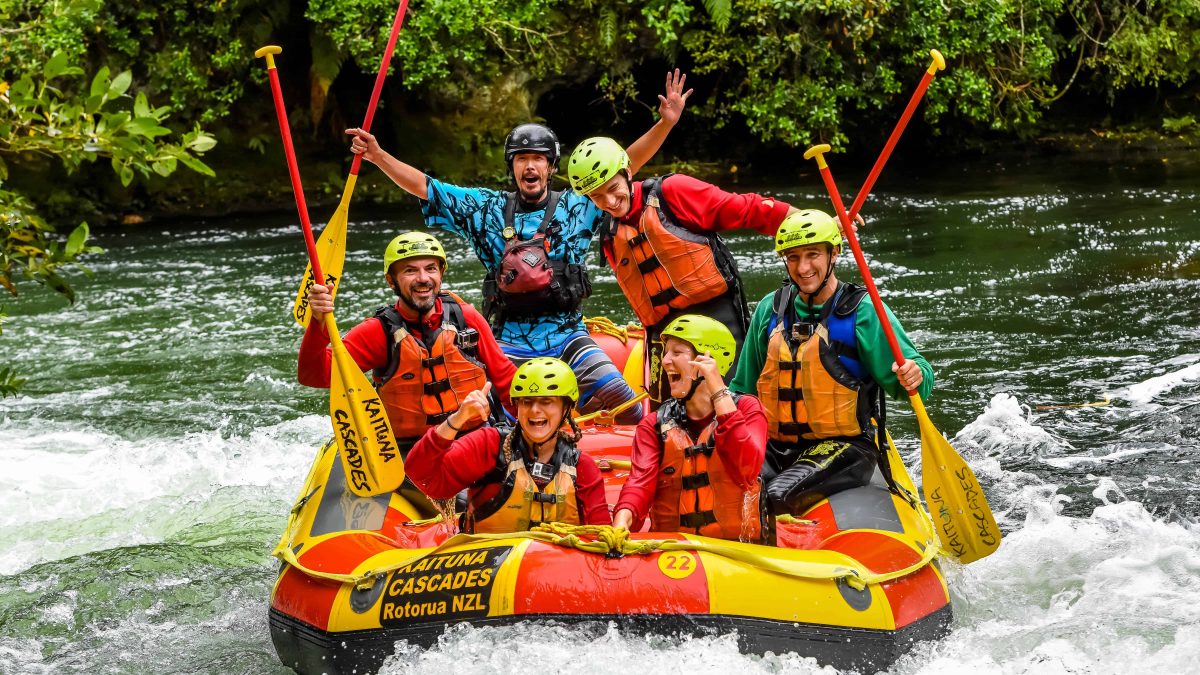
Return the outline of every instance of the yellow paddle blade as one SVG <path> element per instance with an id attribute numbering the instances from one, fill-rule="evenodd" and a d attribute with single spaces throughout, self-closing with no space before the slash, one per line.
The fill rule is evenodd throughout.
<path id="1" fill-rule="evenodd" d="M 630 351 L 624 369 L 623 375 L 630 388 L 635 392 L 645 391 L 645 338 L 638 338 Z"/>
<path id="2" fill-rule="evenodd" d="M 344 266 L 347 232 L 348 209 L 351 195 L 357 179 L 356 175 L 349 175 L 339 205 L 315 243 L 320 266 L 326 277 L 326 283 L 335 297 L 339 286 Z M 302 327 L 306 327 L 311 317 L 308 306 L 308 292 L 316 281 L 310 262 L 306 269 L 298 290 L 293 309 L 293 318 Z"/>
<path id="3" fill-rule="evenodd" d="M 919 422 L 922 446 L 922 479 L 926 500 L 944 549 L 966 564 L 990 555 L 999 547 L 1001 534 L 981 487 L 968 464 L 933 425 L 918 395 L 911 395 L 910 399 Z"/>
<path id="4" fill-rule="evenodd" d="M 330 398 L 330 411 L 335 437 L 349 488 L 356 496 L 367 497 L 387 493 L 399 488 L 404 479 L 403 460 L 398 448 L 382 402 L 366 376 L 353 360 L 341 340 L 332 316 L 327 315 L 326 325 L 333 344 Z"/>

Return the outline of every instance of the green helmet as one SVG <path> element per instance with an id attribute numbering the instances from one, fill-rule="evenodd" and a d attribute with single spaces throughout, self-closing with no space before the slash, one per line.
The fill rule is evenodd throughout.
<path id="1" fill-rule="evenodd" d="M 418 257 L 431 257 L 438 258 L 441 262 L 441 267 L 444 272 L 447 266 L 447 258 L 443 247 L 437 239 L 428 233 L 415 231 L 409 231 L 401 234 L 394 238 L 386 247 L 383 258 L 385 275 L 389 273 L 392 264 L 398 261 Z"/>
<path id="2" fill-rule="evenodd" d="M 795 212 L 786 217 L 779 227 L 775 237 L 775 252 L 780 255 L 792 248 L 821 243 L 828 243 L 835 247 L 840 247 L 843 239 L 839 226 L 834 218 L 820 210 L 809 209 Z"/>
<path id="3" fill-rule="evenodd" d="M 579 400 L 579 390 L 576 377 L 569 365 L 557 358 L 545 357 L 537 357 L 523 363 L 515 372 L 510 387 L 510 398 L 556 396 L 566 397 L 573 403 Z"/>
<path id="4" fill-rule="evenodd" d="M 587 195 L 623 170 L 628 169 L 630 161 L 626 152 L 614 139 L 603 137 L 593 137 L 582 142 L 573 152 L 568 162 L 567 171 L 570 183 L 575 192 L 581 195 Z"/>
<path id="5" fill-rule="evenodd" d="M 709 351 L 723 377 L 734 362 L 736 352 L 736 341 L 726 325 L 707 316 L 692 314 L 681 316 L 669 323 L 660 336 L 663 341 L 670 336 L 690 343 L 698 355 Z"/>

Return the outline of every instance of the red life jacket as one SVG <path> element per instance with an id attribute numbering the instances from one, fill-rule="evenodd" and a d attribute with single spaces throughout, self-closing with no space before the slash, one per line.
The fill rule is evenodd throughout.
<path id="1" fill-rule="evenodd" d="M 482 388 L 488 380 L 486 369 L 477 358 L 478 333 L 467 325 L 457 296 L 444 292 L 439 295 L 443 309 L 443 323 L 423 341 L 408 331 L 406 323 L 394 307 L 381 308 L 376 314 L 390 340 L 389 362 L 384 368 L 373 371 L 375 386 L 388 414 L 394 433 L 398 439 L 416 438 L 424 434 L 429 427 L 441 423 L 459 408 L 460 403 L 470 392 Z"/>
<path id="2" fill-rule="evenodd" d="M 723 460 L 714 454 L 715 417 L 695 440 L 685 431 L 686 415 L 683 402 L 672 398 L 657 411 L 657 429 L 662 446 L 655 496 L 650 512 L 653 530 L 668 532 L 678 531 L 725 539 L 755 542 L 761 541 L 763 528 L 760 507 L 760 483 L 756 482 L 750 490 L 743 489 L 726 469 Z"/>
<path id="3" fill-rule="evenodd" d="M 621 222 L 607 224 L 601 236 L 602 249 L 636 315 L 644 327 L 659 325 L 673 310 L 680 310 L 716 298 L 737 288 L 737 275 L 732 256 L 721 237 L 715 232 L 698 233 L 679 225 L 670 210 L 661 188 L 664 177 L 647 179 L 642 185 L 643 209 L 636 224 Z"/>

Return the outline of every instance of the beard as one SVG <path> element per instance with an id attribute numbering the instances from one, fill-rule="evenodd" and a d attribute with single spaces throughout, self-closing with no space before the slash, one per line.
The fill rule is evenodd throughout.
<path id="1" fill-rule="evenodd" d="M 525 180 L 521 179 L 516 181 L 517 190 L 523 202 L 533 205 L 538 203 L 547 193 L 549 183 L 548 179 L 545 183 L 540 183 L 535 192 L 527 192 L 527 185 Z M 534 174 L 525 176 L 535 180 L 539 180 L 539 176 Z"/>
<path id="2" fill-rule="evenodd" d="M 417 302 L 412 295 L 397 291 L 397 294 L 402 303 L 422 315 L 434 308 L 437 295 L 435 286 L 429 286 L 412 289 L 415 291 L 432 291 L 428 300 Z"/>

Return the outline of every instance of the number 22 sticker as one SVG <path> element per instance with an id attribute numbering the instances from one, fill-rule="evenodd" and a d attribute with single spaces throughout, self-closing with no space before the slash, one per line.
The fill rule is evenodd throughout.
<path id="1" fill-rule="evenodd" d="M 682 579 L 691 575 L 699 565 L 699 560 L 697 554 L 690 552 L 677 552 L 664 552 L 658 559 L 658 567 L 665 576 L 675 579 Z"/>

